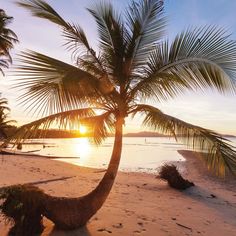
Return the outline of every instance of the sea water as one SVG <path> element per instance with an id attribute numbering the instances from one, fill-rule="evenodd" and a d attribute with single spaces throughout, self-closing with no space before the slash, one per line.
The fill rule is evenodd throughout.
<path id="1" fill-rule="evenodd" d="M 23 151 L 34 151 L 31 153 L 55 157 L 60 157 L 58 160 L 82 166 L 98 168 L 106 168 L 109 162 L 111 155 L 113 146 L 114 138 L 110 137 L 105 140 L 101 145 L 97 146 L 87 138 L 59 139 L 43 139 L 32 140 L 32 144 L 28 145 L 23 145 Z M 173 138 L 156 137 L 123 137 L 123 143 L 122 154 L 120 166 L 120 170 L 125 171 L 151 172 L 155 173 L 162 164 L 171 161 L 184 161 L 184 158 L 176 150 L 187 149 L 189 148 L 184 145 L 176 142 Z M 232 139 L 234 147 L 236 143 L 236 138 Z"/>

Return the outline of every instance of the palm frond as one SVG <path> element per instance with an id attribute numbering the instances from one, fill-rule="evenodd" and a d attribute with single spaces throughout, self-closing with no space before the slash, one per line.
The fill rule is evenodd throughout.
<path id="1" fill-rule="evenodd" d="M 83 53 L 84 54 L 89 54 L 93 61 L 100 69 L 102 71 L 105 73 L 105 69 L 104 69 L 102 64 L 98 57 L 97 57 L 95 52 L 90 45 L 87 38 L 85 33 L 81 27 L 77 24 L 73 23 L 69 23 L 62 18 L 48 3 L 43 0 L 20 0 L 16 2 L 20 6 L 28 10 L 32 13 L 32 15 L 40 18 L 45 19 L 53 23 L 54 23 L 62 28 L 64 38 L 66 39 L 66 43 L 63 45 L 65 45 L 67 49 L 72 50 L 72 56 L 76 58 L 77 58 L 77 54 Z"/>
<path id="2" fill-rule="evenodd" d="M 3 121 L 1 118 L 0 120 L 0 134 L 4 134 L 3 135 L 5 139 L 8 135 L 7 134 L 7 130 L 12 128 L 17 122 L 16 120 L 11 120 Z"/>
<path id="3" fill-rule="evenodd" d="M 0 9 L 0 49 L 6 51 L 7 51 L 12 48 L 13 48 L 14 44 L 18 42 L 18 40 L 17 36 L 11 29 L 7 28 L 7 25 L 12 22 L 13 18 L 14 17 L 7 16 L 4 10 Z"/>
<path id="4" fill-rule="evenodd" d="M 10 108 L 8 106 L 8 102 L 6 98 L 1 98 L 1 93 L 0 95 L 0 134 L 1 138 L 6 138 L 7 136 L 7 130 L 11 128 L 14 123 L 16 123 L 16 121 L 14 120 L 10 120 L 8 119 L 9 117 Z"/>
<path id="5" fill-rule="evenodd" d="M 162 38 L 164 34 L 166 25 L 166 18 L 163 14 L 163 1 L 159 0 L 141 0 L 139 1 L 132 1 L 126 13 L 128 31 L 130 34 L 130 41 L 127 47 L 126 57 L 130 59 L 132 67 L 134 68 L 139 65 L 143 65 L 146 61 L 149 54 L 153 49 L 154 45 L 158 43 Z"/>
<path id="6" fill-rule="evenodd" d="M 4 111 L 5 110 L 10 111 L 10 108 L 8 106 L 8 100 L 5 98 L 1 98 L 0 96 L 0 111 Z M 0 95 L 1 97 L 1 92 Z"/>
<path id="7" fill-rule="evenodd" d="M 8 57 L 4 56 L 3 58 L 1 54 L 0 53 L 0 57 L 2 57 L 0 60 L 0 71 L 4 77 L 5 75 L 5 74 L 2 68 L 9 68 L 10 63 L 12 63 L 12 61 L 10 57 L 9 58 L 10 55 L 10 53 Z"/>
<path id="8" fill-rule="evenodd" d="M 82 119 L 96 115 L 95 114 L 95 113 L 92 109 L 88 108 L 80 108 L 82 109 L 77 109 L 58 113 L 45 117 L 24 125 L 18 128 L 16 132 L 10 137 L 9 136 L 8 141 L 12 140 L 16 142 L 16 143 L 19 142 L 24 139 L 29 139 L 35 137 L 36 132 L 37 132 L 41 131 L 40 136 L 40 137 L 44 137 L 46 135 L 47 131 L 50 127 L 57 127 L 57 129 L 68 129 L 72 130 L 74 129 L 78 129 Z"/>
<path id="9" fill-rule="evenodd" d="M 36 136 L 41 138 L 45 137 L 50 127 L 56 127 L 57 129 L 61 129 L 66 130 L 64 129 L 74 130 L 79 129 L 80 125 L 85 125 L 88 129 L 89 134 L 94 142 L 98 145 L 112 132 L 114 131 L 114 126 L 115 122 L 113 114 L 110 112 L 106 112 L 100 115 L 96 115 L 92 109 L 88 108 L 83 108 L 85 109 L 80 109 L 72 110 L 51 115 L 32 122 L 22 126 L 18 128 L 16 132 L 10 137 L 9 136 L 6 142 L 12 141 L 18 144 L 22 140 L 34 138 Z"/>
<path id="10" fill-rule="evenodd" d="M 110 3 L 100 2 L 88 10 L 95 19 L 97 24 L 100 44 L 101 53 L 101 57 L 105 59 L 105 66 L 107 69 L 108 73 L 113 75 L 112 78 L 117 84 L 121 84 L 124 78 L 124 77 L 119 75 L 124 72 L 123 66 L 124 62 L 123 57 L 126 47 L 126 34 L 123 21 L 120 13 L 116 11 Z"/>
<path id="11" fill-rule="evenodd" d="M 109 112 L 106 112 L 100 115 L 87 118 L 86 118 L 81 121 L 84 126 L 89 127 L 89 128 L 92 132 L 92 139 L 94 142 L 94 143 L 98 145 L 101 144 L 104 139 L 108 137 L 108 135 L 114 132 L 115 126 L 115 118 L 113 113 Z"/>
<path id="12" fill-rule="evenodd" d="M 117 40 L 123 40 L 120 35 L 116 35 L 114 34 L 119 33 L 120 30 L 118 22 L 120 23 L 120 17 L 115 11 L 113 7 L 110 3 L 100 2 L 100 3 L 95 5 L 91 8 L 88 8 L 88 10 L 93 17 L 95 18 L 98 28 L 99 37 L 101 45 L 102 46 L 108 47 L 112 49 L 113 50 L 119 50 L 116 47 Z M 118 38 L 115 37 L 120 37 Z"/>
<path id="13" fill-rule="evenodd" d="M 229 171 L 236 175 L 236 152 L 233 146 L 229 144 L 228 140 L 224 138 L 220 135 L 210 130 L 197 126 L 188 123 L 176 118 L 163 113 L 162 111 L 154 107 L 147 105 L 140 104 L 136 106 L 132 112 L 133 116 L 134 115 L 139 112 L 145 114 L 145 118 L 143 122 L 143 125 L 159 131 L 164 134 L 169 135 L 175 137 L 177 141 L 181 140 L 183 142 L 197 150 L 201 150 L 207 153 L 205 160 L 209 169 L 215 172 L 218 175 L 223 176 Z"/>
<path id="14" fill-rule="evenodd" d="M 28 90 L 19 98 L 21 103 L 25 105 L 28 104 L 28 110 L 41 108 L 42 115 L 50 114 L 77 108 L 77 107 L 88 103 L 92 103 L 102 98 L 103 91 L 102 81 L 95 77 L 89 73 L 71 65 L 45 55 L 32 51 L 29 51 L 22 53 L 20 59 L 21 65 L 19 65 L 15 71 L 16 75 L 19 77 L 16 81 L 15 87 L 18 88 Z M 36 107 L 35 104 L 39 104 Z"/>
<path id="15" fill-rule="evenodd" d="M 16 35 L 11 29 L 7 28 L 7 25 L 12 22 L 13 17 L 11 17 L 7 16 L 4 10 L 0 9 L 0 71 L 4 76 L 4 73 L 2 68 L 8 68 L 10 63 L 12 63 L 12 59 L 10 54 L 10 50 L 14 47 L 14 44 L 18 42 L 18 39 Z"/>
<path id="16" fill-rule="evenodd" d="M 79 66 L 78 67 L 84 70 L 97 77 L 101 77 L 105 76 L 104 72 L 98 67 L 96 63 L 95 64 L 93 59 L 92 61 L 90 57 L 87 57 L 83 56 L 83 58 L 79 58 L 77 59 L 77 63 L 75 63 Z"/>
<path id="17" fill-rule="evenodd" d="M 224 29 L 213 26 L 197 28 L 193 30 L 189 29 L 176 37 L 170 46 L 168 41 L 158 45 L 156 47 L 151 54 L 147 62 L 147 67 L 143 68 L 142 74 L 145 75 L 139 79 L 139 82 L 134 85 L 132 94 L 137 94 L 149 98 L 153 96 L 159 97 L 159 100 L 175 96 L 182 93 L 188 89 L 192 90 L 210 88 L 216 88 L 219 92 L 223 93 L 227 91 L 235 93 L 236 89 L 236 41 L 230 40 Z M 155 87 L 157 91 L 147 94 L 146 91 L 151 87 Z M 161 89 L 163 94 L 159 94 Z"/>
<path id="18" fill-rule="evenodd" d="M 62 26 L 66 28 L 67 24 L 61 16 L 46 2 L 42 0 L 19 0 L 21 1 L 16 1 L 17 5 L 18 5 L 27 9 L 31 12 L 33 16 L 36 16 L 41 18 L 46 19 L 54 23 Z"/>

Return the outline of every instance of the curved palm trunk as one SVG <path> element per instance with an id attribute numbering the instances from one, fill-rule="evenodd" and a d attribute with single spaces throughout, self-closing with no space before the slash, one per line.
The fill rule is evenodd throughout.
<path id="1" fill-rule="evenodd" d="M 120 161 L 122 146 L 122 133 L 123 119 L 118 119 L 116 125 L 115 139 L 111 159 L 107 170 L 104 176 L 96 188 L 88 194 L 84 196 L 77 198 L 64 198 L 54 197 L 47 195 L 46 200 L 43 207 L 45 212 L 42 214 L 55 223 L 56 227 L 64 229 L 74 229 L 85 225 L 88 221 L 102 206 L 110 192 L 114 182 L 118 169 Z"/>

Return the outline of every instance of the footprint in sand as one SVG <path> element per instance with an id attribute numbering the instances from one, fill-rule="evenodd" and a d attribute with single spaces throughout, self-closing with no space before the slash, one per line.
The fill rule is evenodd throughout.
<path id="1" fill-rule="evenodd" d="M 146 231 L 146 229 L 140 229 L 142 230 L 136 230 L 132 232 L 138 234 L 139 234 Z"/>
<path id="2" fill-rule="evenodd" d="M 138 219 L 140 219 L 144 221 L 148 221 L 148 220 L 144 215 L 140 215 L 139 217 L 138 215 Z"/>
<path id="3" fill-rule="evenodd" d="M 137 224 L 142 227 L 143 227 L 143 222 L 138 222 Z"/>
<path id="4" fill-rule="evenodd" d="M 102 229 L 98 229 L 97 231 L 102 232 L 106 232 L 110 234 L 113 232 L 109 230 L 108 230 L 105 228 L 100 228 Z"/>
<path id="5" fill-rule="evenodd" d="M 132 216 L 136 213 L 133 211 L 131 211 L 126 209 L 124 210 L 127 215 L 128 216 Z"/>
<path id="6" fill-rule="evenodd" d="M 119 223 L 117 224 L 111 226 L 118 229 L 120 228 L 123 228 L 123 224 L 121 223 Z"/>

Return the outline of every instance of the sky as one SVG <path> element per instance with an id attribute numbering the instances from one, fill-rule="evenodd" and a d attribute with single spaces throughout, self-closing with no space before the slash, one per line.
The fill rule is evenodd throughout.
<path id="1" fill-rule="evenodd" d="M 189 92 L 179 97 L 164 103 L 158 104 L 154 104 L 164 112 L 190 123 L 204 127 L 225 134 L 232 134 L 236 135 L 236 96 L 230 95 L 222 95 L 215 91 L 208 90 L 204 92 Z M 165 13 L 168 18 L 167 36 L 171 39 L 178 33 L 190 26 L 217 25 L 226 27 L 231 34 L 231 38 L 236 40 L 236 19 L 235 14 L 236 4 L 236 0 L 165 0 Z M 14 17 L 14 21 L 9 26 L 18 36 L 20 42 L 12 52 L 13 60 L 13 64 L 17 64 L 17 54 L 21 51 L 28 49 L 34 50 L 67 62 L 71 63 L 70 54 L 63 48 L 63 39 L 59 28 L 53 24 L 41 19 L 33 17 L 25 9 L 17 7 L 14 0 L 0 0 L 0 8 L 4 9 L 8 15 Z M 91 44 L 96 48 L 97 40 L 96 24 L 93 19 L 86 10 L 86 7 L 92 6 L 97 0 L 47 0 L 67 21 L 79 23 L 86 33 Z M 25 112 L 23 107 L 17 101 L 19 92 L 12 88 L 12 81 L 15 81 L 11 67 L 7 72 L 5 69 L 6 77 L 0 76 L 0 91 L 3 97 L 9 98 L 9 105 L 12 111 L 11 117 L 17 120 L 19 126 L 40 117 L 35 117 L 34 114 Z M 140 126 L 140 116 L 132 121 L 127 119 L 125 132 L 135 132 L 145 129 Z M 117 9 L 124 10 L 128 3 L 126 0 L 111 0 L 115 5 Z"/>

